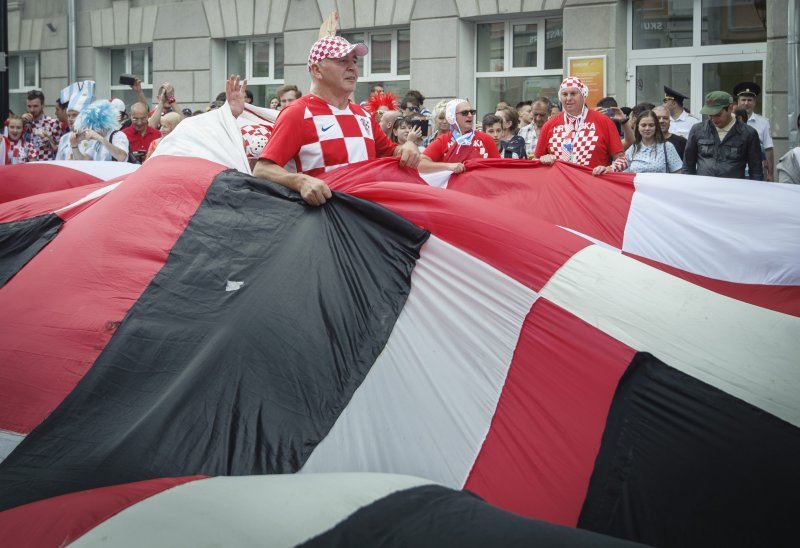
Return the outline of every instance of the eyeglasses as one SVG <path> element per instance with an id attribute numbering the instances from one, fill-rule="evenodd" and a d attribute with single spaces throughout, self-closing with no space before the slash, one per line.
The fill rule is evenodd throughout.
<path id="1" fill-rule="evenodd" d="M 471 110 L 464 110 L 456 113 L 462 116 L 475 115 L 477 112 L 477 110 L 473 109 Z"/>

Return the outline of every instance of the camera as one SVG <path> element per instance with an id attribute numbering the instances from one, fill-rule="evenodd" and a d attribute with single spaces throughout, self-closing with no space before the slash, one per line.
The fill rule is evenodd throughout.
<path id="1" fill-rule="evenodd" d="M 426 136 L 428 132 L 428 127 L 429 123 L 427 119 L 418 119 L 410 121 L 410 126 L 415 127 L 419 127 L 422 135 Z"/>
<path id="2" fill-rule="evenodd" d="M 130 74 L 121 74 L 119 78 L 119 84 L 122 85 L 133 86 L 138 78 L 134 75 Z"/>

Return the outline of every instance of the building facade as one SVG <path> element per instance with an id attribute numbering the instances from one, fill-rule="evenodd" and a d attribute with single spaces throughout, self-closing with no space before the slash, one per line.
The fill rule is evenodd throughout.
<path id="1" fill-rule="evenodd" d="M 622 106 L 644 101 L 660 103 L 665 84 L 689 95 L 688 109 L 697 111 L 705 93 L 716 88 L 730 91 L 738 81 L 755 81 L 763 87 L 757 110 L 770 119 L 777 157 L 788 149 L 788 114 L 787 93 L 787 0 L 640 0 L 612 1 L 544 0 L 443 0 L 429 3 L 405 0 L 75 0 L 75 76 L 96 81 L 98 97 L 118 96 L 131 103 L 133 91 L 118 84 L 120 74 L 133 73 L 142 79 L 147 95 L 154 95 L 162 82 L 173 83 L 180 106 L 203 110 L 224 87 L 225 76 L 234 72 L 247 77 L 258 104 L 265 105 L 280 85 L 292 82 L 305 91 L 310 87 L 305 60 L 325 15 L 339 10 L 341 33 L 350 39 L 367 42 L 371 52 L 360 61 L 360 82 L 355 99 L 363 100 L 371 83 L 379 82 L 400 96 L 410 88 L 422 91 L 429 109 L 443 98 L 470 97 L 481 115 L 492 111 L 500 99 L 512 104 L 541 95 L 555 97 L 562 77 L 570 73 L 584 74 L 600 95 L 614 96 Z M 26 90 L 42 88 L 50 105 L 69 80 L 68 2 L 61 0 L 19 0 L 8 2 L 9 60 L 12 111 L 23 110 Z"/>

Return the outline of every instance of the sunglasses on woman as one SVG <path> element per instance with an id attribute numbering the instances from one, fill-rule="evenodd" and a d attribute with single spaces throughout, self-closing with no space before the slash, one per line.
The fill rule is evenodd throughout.
<path id="1" fill-rule="evenodd" d="M 475 115 L 477 112 L 477 110 L 473 109 L 471 110 L 463 110 L 456 113 L 460 115 L 462 116 Z"/>

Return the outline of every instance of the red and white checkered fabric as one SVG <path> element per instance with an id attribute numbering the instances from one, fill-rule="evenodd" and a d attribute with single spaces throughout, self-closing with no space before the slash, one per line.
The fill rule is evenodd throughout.
<path id="1" fill-rule="evenodd" d="M 614 156 L 623 152 L 622 144 L 614 124 L 609 118 L 592 110 L 587 110 L 585 120 L 580 124 L 580 129 L 575 131 L 574 123 L 566 123 L 564 115 L 560 115 L 548 120 L 543 127 L 538 138 L 535 154 L 540 157 L 546 154 L 554 155 L 556 159 L 587 167 L 605 166 L 610 165 Z"/>
<path id="2" fill-rule="evenodd" d="M 47 134 L 52 135 L 53 140 L 57 143 L 60 139 L 62 135 L 62 130 L 60 122 L 56 119 L 47 116 L 43 116 L 37 120 L 33 120 L 25 126 L 24 140 L 31 143 L 36 150 L 38 159 L 41 160 L 53 160 L 55 157 L 55 152 L 51 147 L 47 139 L 42 138 L 36 135 L 37 130 L 41 129 Z"/>
<path id="3" fill-rule="evenodd" d="M 558 160 L 566 161 L 583 166 L 588 166 L 590 162 L 598 141 L 599 137 L 595 129 L 590 129 L 584 128 L 577 133 L 561 126 L 554 131 L 549 140 L 549 148 Z M 572 148 L 570 153 L 569 147 L 569 143 L 572 143 Z"/>
<path id="4" fill-rule="evenodd" d="M 568 77 L 562 81 L 559 89 L 576 88 L 579 90 L 584 97 L 588 97 L 589 90 L 587 86 L 577 77 Z"/>
<path id="5" fill-rule="evenodd" d="M 396 146 L 380 131 L 374 134 L 372 118 L 357 104 L 351 103 L 344 109 L 339 109 L 313 95 L 307 95 L 293 103 L 280 114 L 271 138 L 261 156 L 285 167 L 288 171 L 316 175 L 335 169 L 341 166 L 391 154 Z"/>
<path id="6" fill-rule="evenodd" d="M 15 142 L 6 137 L 0 137 L 2 140 L 2 147 L 0 147 L 0 153 L 2 156 L 0 159 L 0 165 L 11 165 L 25 163 L 38 160 L 38 154 L 34 146 L 30 143 L 26 142 L 21 139 Z"/>
<path id="7" fill-rule="evenodd" d="M 273 126 L 264 124 L 254 124 L 243 126 L 240 128 L 244 142 L 246 152 L 248 159 L 256 159 L 260 156 L 272 133 Z"/>
<path id="8" fill-rule="evenodd" d="M 308 67 L 310 71 L 312 65 L 328 58 L 337 59 L 342 58 L 349 54 L 351 51 L 355 51 L 356 55 L 361 56 L 366 55 L 368 48 L 364 43 L 350 44 L 346 39 L 340 36 L 325 36 L 314 43 L 310 51 L 308 59 Z"/>

